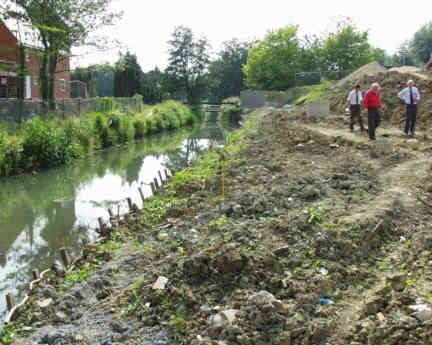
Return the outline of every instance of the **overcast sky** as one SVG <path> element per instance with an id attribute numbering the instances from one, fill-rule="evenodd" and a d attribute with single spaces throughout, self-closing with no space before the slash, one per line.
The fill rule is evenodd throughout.
<path id="1" fill-rule="evenodd" d="M 113 0 L 113 8 L 124 12 L 123 18 L 104 32 L 110 37 L 119 40 L 124 47 L 137 55 L 138 61 L 145 72 L 157 66 L 162 69 L 166 67 L 168 43 L 175 26 L 182 25 L 191 28 L 194 34 L 206 36 L 214 51 L 218 51 L 222 42 L 235 38 L 244 39 L 262 39 L 268 30 L 277 29 L 289 24 L 299 25 L 301 36 L 305 34 L 321 34 L 331 29 L 336 17 L 350 16 L 359 29 L 369 30 L 370 44 L 384 49 L 392 55 L 404 40 L 410 39 L 417 30 L 424 24 L 432 21 L 432 1 L 363 0 L 315 0 L 268 0 L 262 1 L 246 0 L 219 0 L 215 1 L 201 0 L 183 0 L 179 1 L 167 0 Z M 83 55 L 73 61 L 73 65 L 85 66 L 91 63 L 115 62 L 118 57 L 118 49 L 111 49 L 103 53 Z"/>

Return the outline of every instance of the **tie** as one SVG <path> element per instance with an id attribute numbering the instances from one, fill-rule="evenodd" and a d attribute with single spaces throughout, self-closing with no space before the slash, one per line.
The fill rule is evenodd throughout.
<path id="1" fill-rule="evenodd" d="M 356 90 L 356 105 L 360 104 L 359 103 L 358 97 L 358 93 Z"/>
<path id="2" fill-rule="evenodd" d="M 409 90 L 410 88 L 410 104 L 411 104 L 415 103 L 413 101 L 413 96 L 412 89 L 410 86 Z"/>

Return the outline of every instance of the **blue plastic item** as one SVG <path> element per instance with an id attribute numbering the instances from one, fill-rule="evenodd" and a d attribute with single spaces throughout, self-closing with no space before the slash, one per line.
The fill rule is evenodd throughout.
<path id="1" fill-rule="evenodd" d="M 322 298 L 318 300 L 318 303 L 319 305 L 334 304 L 334 300 L 333 302 L 330 298 Z"/>

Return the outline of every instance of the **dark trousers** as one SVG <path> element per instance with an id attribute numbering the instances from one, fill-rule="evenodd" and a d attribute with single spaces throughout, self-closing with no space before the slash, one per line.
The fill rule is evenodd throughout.
<path id="1" fill-rule="evenodd" d="M 372 141 L 376 139 L 375 135 L 375 131 L 376 129 L 379 125 L 381 121 L 380 116 L 379 109 L 375 107 L 369 107 L 368 110 L 368 127 L 369 137 Z"/>
<path id="2" fill-rule="evenodd" d="M 406 109 L 405 130 L 404 131 L 406 135 L 410 131 L 412 135 L 413 134 L 414 134 L 416 120 L 417 114 L 417 105 L 415 104 L 406 104 Z"/>
<path id="3" fill-rule="evenodd" d="M 363 126 L 363 122 L 361 112 L 361 106 L 359 105 L 350 105 L 350 111 L 351 115 L 350 124 L 350 129 L 352 130 L 354 129 L 354 125 L 357 119 L 358 119 L 359 124 L 362 132 L 364 128 Z"/>

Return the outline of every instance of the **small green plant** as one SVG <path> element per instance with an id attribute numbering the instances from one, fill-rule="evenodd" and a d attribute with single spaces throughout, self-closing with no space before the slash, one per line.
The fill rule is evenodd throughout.
<path id="1" fill-rule="evenodd" d="M 11 344 L 14 337 L 18 334 L 18 330 L 16 329 L 15 325 L 11 324 L 8 324 L 2 328 L 0 332 L 0 336 L 1 344 Z"/>
<path id="2" fill-rule="evenodd" d="M 377 264 L 378 268 L 381 270 L 386 270 L 388 267 L 387 263 L 382 261 L 378 261 Z"/>
<path id="3" fill-rule="evenodd" d="M 85 267 L 78 271 L 77 272 L 71 271 L 66 272 L 66 279 L 64 284 L 66 289 L 68 289 L 75 285 L 77 283 L 83 282 L 84 281 L 91 277 L 91 272 L 93 271 L 94 267 L 90 265 L 86 265 Z"/>
<path id="4" fill-rule="evenodd" d="M 223 213 L 219 218 L 210 222 L 209 225 L 218 227 L 217 228 L 217 229 L 221 229 L 226 223 L 227 225 L 227 218 Z"/>
<path id="5" fill-rule="evenodd" d="M 297 267 L 295 268 L 294 269 L 294 273 L 297 275 L 303 275 L 303 273 L 304 273 L 302 268 L 301 267 Z"/>
<path id="6" fill-rule="evenodd" d="M 184 331 L 185 331 L 186 321 L 183 317 L 179 316 L 175 316 L 168 324 L 172 327 L 174 334 L 174 335 L 177 341 L 181 341 L 184 340 L 185 336 Z"/>
<path id="7" fill-rule="evenodd" d="M 316 206 L 311 206 L 306 210 L 307 218 L 307 222 L 311 224 L 321 224 L 323 221 L 322 208 L 321 206 L 315 207 Z"/>

